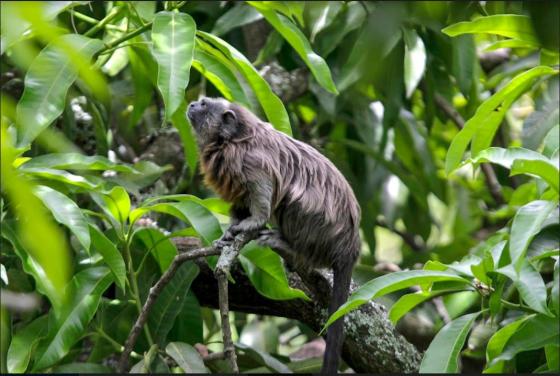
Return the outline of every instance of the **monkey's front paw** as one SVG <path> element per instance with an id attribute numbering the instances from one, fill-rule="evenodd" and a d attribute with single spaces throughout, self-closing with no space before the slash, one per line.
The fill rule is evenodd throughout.
<path id="1" fill-rule="evenodd" d="M 243 221 L 239 223 L 230 227 L 229 230 L 234 236 L 240 233 L 247 232 L 257 231 L 263 228 L 264 224 L 258 223 L 255 221 Z"/>

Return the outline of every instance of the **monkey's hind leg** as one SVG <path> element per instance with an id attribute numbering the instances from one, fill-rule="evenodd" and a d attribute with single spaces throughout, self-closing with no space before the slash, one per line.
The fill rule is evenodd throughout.
<path id="1" fill-rule="evenodd" d="M 279 231 L 274 229 L 266 229 L 260 231 L 256 240 L 261 246 L 268 247 L 272 249 L 282 257 L 286 262 L 288 267 L 291 269 L 294 264 L 296 252 L 292 248 L 289 244 L 283 237 Z"/>

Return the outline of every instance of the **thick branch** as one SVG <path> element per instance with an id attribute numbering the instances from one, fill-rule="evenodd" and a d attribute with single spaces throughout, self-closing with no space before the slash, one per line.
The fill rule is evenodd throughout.
<path id="1" fill-rule="evenodd" d="M 371 302 L 345 316 L 345 339 L 342 356 L 346 363 L 358 373 L 393 373 L 416 372 L 420 364 L 421 356 L 417 349 L 399 334 L 387 318 L 387 313 L 383 306 Z M 303 290 L 312 299 L 308 301 L 300 299 L 281 301 L 268 299 L 257 292 L 243 271 L 239 263 L 235 261 L 230 271 L 235 283 L 228 286 L 229 309 L 235 311 L 284 317 L 299 320 L 318 333 L 326 321 L 328 301 L 331 294 L 332 273 L 324 271 L 308 271 L 288 272 L 288 278 L 291 286 Z M 212 271 L 203 259 L 195 260 L 200 268 L 200 273 L 191 286 L 201 305 L 212 308 L 219 308 L 219 298 L 217 282 Z"/>
<path id="2" fill-rule="evenodd" d="M 501 188 L 494 171 L 490 165 L 482 163 L 481 166 L 482 171 L 485 176 L 485 182 L 492 196 L 497 204 L 500 205 L 505 202 L 502 193 Z M 465 122 L 462 117 L 445 98 L 438 94 L 435 94 L 435 102 L 440 109 L 461 129 L 464 127 Z"/>

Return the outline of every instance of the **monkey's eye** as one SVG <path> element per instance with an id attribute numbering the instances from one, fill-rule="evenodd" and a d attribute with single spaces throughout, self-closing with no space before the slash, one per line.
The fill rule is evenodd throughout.
<path id="1" fill-rule="evenodd" d="M 202 107 L 206 107 L 206 103 L 207 104 L 205 100 L 206 99 L 202 99 L 200 102 Z"/>

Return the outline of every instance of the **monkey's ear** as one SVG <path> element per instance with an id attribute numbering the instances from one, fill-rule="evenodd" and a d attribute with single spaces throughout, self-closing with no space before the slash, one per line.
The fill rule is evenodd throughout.
<path id="1" fill-rule="evenodd" d="M 231 126 L 235 125 L 236 119 L 237 121 L 236 114 L 231 110 L 226 110 L 222 115 L 222 122 L 226 125 L 231 125 Z"/>

